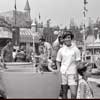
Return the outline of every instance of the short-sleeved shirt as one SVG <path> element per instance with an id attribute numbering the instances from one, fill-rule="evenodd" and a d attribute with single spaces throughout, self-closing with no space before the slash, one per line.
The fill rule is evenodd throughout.
<path id="1" fill-rule="evenodd" d="M 52 46 L 51 47 L 50 43 L 46 42 L 45 41 L 43 47 L 44 45 L 44 53 L 46 53 L 49 58 L 51 56 L 51 52 Z"/>
<path id="2" fill-rule="evenodd" d="M 13 49 L 11 47 L 5 46 L 2 50 L 1 55 L 3 58 L 5 62 L 12 62 L 13 60 L 13 53 L 12 55 Z"/>
<path id="3" fill-rule="evenodd" d="M 82 60 L 81 59 L 80 55 L 80 51 L 75 45 L 71 44 L 73 45 L 71 47 L 67 47 L 65 44 L 62 48 L 60 48 L 57 54 L 56 61 L 61 62 L 61 66 L 60 70 L 62 74 L 66 74 L 64 73 L 71 74 L 76 74 L 77 71 L 76 70 L 77 65 L 76 67 L 76 61 Z"/>

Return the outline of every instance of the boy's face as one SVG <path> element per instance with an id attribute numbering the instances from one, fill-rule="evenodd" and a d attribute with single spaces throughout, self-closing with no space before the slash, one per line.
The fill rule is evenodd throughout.
<path id="1" fill-rule="evenodd" d="M 67 46 L 71 46 L 71 36 L 69 35 L 65 37 L 67 38 L 64 39 L 64 41 Z"/>
<path id="2" fill-rule="evenodd" d="M 91 76 L 92 69 L 92 65 L 90 66 L 88 66 L 85 74 L 87 75 L 85 76 L 89 76 L 87 77 Z"/>

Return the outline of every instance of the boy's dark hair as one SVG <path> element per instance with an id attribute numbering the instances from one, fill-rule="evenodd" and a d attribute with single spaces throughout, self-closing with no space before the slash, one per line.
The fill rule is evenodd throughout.
<path id="1" fill-rule="evenodd" d="M 71 36 L 71 40 L 72 38 L 73 40 L 74 36 L 70 30 L 66 31 L 64 31 L 63 35 L 63 39 L 65 39 L 69 34 Z"/>
<path id="2" fill-rule="evenodd" d="M 78 73 L 82 76 L 83 76 L 83 73 L 86 72 L 88 66 L 93 65 L 91 63 L 83 62 L 82 65 L 81 64 L 77 70 Z"/>
<path id="3" fill-rule="evenodd" d="M 78 68 L 77 71 L 82 77 L 83 75 L 83 74 L 87 69 L 87 67 L 86 66 L 82 68 Z"/>

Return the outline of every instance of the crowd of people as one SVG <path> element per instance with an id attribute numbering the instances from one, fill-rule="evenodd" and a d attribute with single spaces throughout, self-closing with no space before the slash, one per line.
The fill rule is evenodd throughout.
<path id="1" fill-rule="evenodd" d="M 74 36 L 70 30 L 68 31 L 64 31 L 63 34 L 59 34 L 56 41 L 51 45 L 50 43 L 46 42 L 44 38 L 42 36 L 39 40 L 39 53 L 37 56 L 36 54 L 28 57 L 26 54 L 26 52 L 23 47 L 19 47 L 21 48 L 16 52 L 14 49 L 14 53 L 13 50 L 12 46 L 12 42 L 11 40 L 7 41 L 7 45 L 2 49 L 1 56 L 3 62 L 13 62 L 11 61 L 20 62 L 31 61 L 35 59 L 36 66 L 35 67 L 39 66 L 41 71 L 51 71 L 55 73 L 59 72 L 60 70 L 61 76 L 61 88 L 60 95 L 62 99 L 64 99 L 68 98 L 68 89 L 70 89 L 71 94 L 71 98 L 75 99 L 78 98 L 93 98 L 93 94 L 92 90 L 89 85 L 87 79 L 90 74 L 91 74 L 91 70 L 92 68 L 91 64 L 89 64 L 85 62 L 81 62 L 81 56 L 80 51 L 77 46 L 73 43 Z M 34 57 L 34 59 L 31 58 Z M 11 53 L 13 52 L 13 54 Z"/>

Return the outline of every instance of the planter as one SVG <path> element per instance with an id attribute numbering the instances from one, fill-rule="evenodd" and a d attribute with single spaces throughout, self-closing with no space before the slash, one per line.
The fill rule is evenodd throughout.
<path id="1" fill-rule="evenodd" d="M 19 68 L 21 67 L 17 68 L 16 70 L 16 68 L 4 70 L 0 72 L 5 89 L 6 90 L 7 98 L 58 98 L 60 90 L 60 86 L 61 82 L 60 73 L 56 73 L 56 74 L 52 72 L 45 72 L 43 73 L 35 72 L 33 68 Z M 19 65 L 17 64 L 19 66 L 23 65 L 20 63 Z"/>

